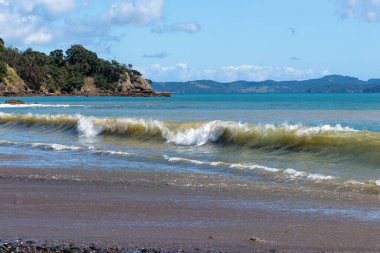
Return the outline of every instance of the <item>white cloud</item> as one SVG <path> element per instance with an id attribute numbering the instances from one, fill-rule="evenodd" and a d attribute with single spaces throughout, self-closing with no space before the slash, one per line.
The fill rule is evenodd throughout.
<path id="1" fill-rule="evenodd" d="M 380 9 L 380 0 L 330 0 L 336 5 L 337 9 L 336 13 L 340 18 L 345 19 L 356 19 L 369 22 L 379 21 Z"/>
<path id="2" fill-rule="evenodd" d="M 136 0 L 114 1 L 109 3 L 103 2 L 101 4 L 111 6 L 102 13 L 97 13 L 85 10 L 101 3 L 96 1 L 80 0 L 0 0 L 0 36 L 9 44 L 17 46 L 27 45 L 25 46 L 49 44 L 54 42 L 96 44 L 102 44 L 105 46 L 103 41 L 115 41 L 115 36 L 111 35 L 114 27 L 123 26 L 127 24 L 142 25 L 147 25 L 161 18 L 164 4 L 164 0 Z M 80 17 L 77 13 L 80 11 L 84 11 Z M 86 9 L 80 7 L 86 6 Z"/>
<path id="3" fill-rule="evenodd" d="M 40 45 L 50 45 L 53 43 L 58 43 L 62 46 L 67 46 L 74 43 L 79 43 L 89 46 L 108 48 L 103 52 L 110 52 L 110 45 L 119 39 L 124 30 L 127 25 L 148 26 L 152 26 L 162 19 L 165 0 L 99 0 L 97 1 L 87 0 L 0 0 L 0 36 L 10 45 L 20 47 Z M 161 27 L 162 32 L 180 32 L 194 33 L 200 30 L 200 25 L 194 22 L 183 22 Z"/>
<path id="4" fill-rule="evenodd" d="M 50 31 L 46 31 L 40 30 L 40 31 L 33 33 L 26 37 L 24 41 L 26 45 L 27 44 L 44 44 L 50 42 L 53 38 L 53 36 L 51 32 Z"/>
<path id="5" fill-rule="evenodd" d="M 30 14 L 34 13 L 39 12 L 40 15 L 55 15 L 64 13 L 73 10 L 77 5 L 78 0 L 67 0 L 63 1 L 59 0 L 1 0 L 0 5 L 7 7 L 10 11 L 15 12 L 26 14 Z"/>
<path id="6" fill-rule="evenodd" d="M 146 25 L 161 18 L 163 13 L 164 0 L 137 0 L 135 1 L 122 1 L 112 4 L 108 12 L 107 17 L 110 22 L 114 22 L 120 24 L 129 24 L 131 23 L 141 25 Z"/>
<path id="7" fill-rule="evenodd" d="M 272 74 L 273 69 L 272 67 L 255 65 L 239 65 L 237 66 L 224 66 L 221 68 L 228 80 L 255 80 L 259 81 L 267 79 L 270 74 L 271 72 Z"/>
<path id="8" fill-rule="evenodd" d="M 161 25 L 157 25 L 153 27 L 152 26 L 151 32 L 154 33 L 160 34 L 165 33 L 170 33 L 183 32 L 192 34 L 193 33 L 199 32 L 201 29 L 201 25 L 195 22 L 183 22 L 179 23 L 175 23 L 168 25 L 167 24 Z"/>
<path id="9" fill-rule="evenodd" d="M 258 65 L 250 65 L 246 64 L 233 66 L 234 65 L 225 66 L 215 69 L 198 70 L 190 68 L 187 63 L 180 63 L 168 66 L 163 66 L 159 64 L 155 64 L 146 69 L 139 69 L 147 78 L 157 81 L 184 81 L 204 79 L 212 79 L 218 81 L 227 82 L 239 80 L 258 81 L 262 81 L 270 79 L 275 80 L 300 80 L 320 77 L 329 74 L 329 70 L 315 70 L 310 68 L 300 69 L 288 66 L 277 67 Z"/>
<path id="10" fill-rule="evenodd" d="M 55 25 L 55 21 L 60 19 L 67 13 L 75 9 L 77 2 L 76 0 L 67 0 L 63 1 L 55 0 L 0 0 L 0 36 L 10 43 L 31 45 L 34 44 L 44 44 L 49 43 L 58 35 L 58 30 Z"/>
<path id="11" fill-rule="evenodd" d="M 23 16 L 18 13 L 13 13 L 5 11 L 0 12 L 0 25 L 1 29 L 0 32 L 0 36 L 4 38 L 8 42 L 16 42 L 24 44 L 41 44 L 50 42 L 53 36 L 53 31 L 49 27 L 45 26 L 43 21 L 40 17 L 33 15 L 27 15 Z"/>

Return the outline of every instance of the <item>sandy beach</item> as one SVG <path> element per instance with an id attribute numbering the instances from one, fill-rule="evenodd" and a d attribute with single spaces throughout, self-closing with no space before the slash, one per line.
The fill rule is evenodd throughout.
<path id="1" fill-rule="evenodd" d="M 318 192 L 290 189 L 286 191 L 275 187 L 243 182 L 230 188 L 225 185 L 228 181 L 221 177 L 200 174 L 190 179 L 183 174 L 177 174 L 133 172 L 65 171 L 1 168 L 0 192 L 0 225 L 1 229 L 0 238 L 13 240 L 18 238 L 40 240 L 51 242 L 94 243 L 102 245 L 132 245 L 138 247 L 148 247 L 194 251 L 250 252 L 255 250 L 266 252 L 275 249 L 279 252 L 318 252 L 324 251 L 359 252 L 375 252 L 380 250 L 380 221 L 361 220 L 342 215 L 328 214 L 324 215 L 319 212 L 293 210 L 307 207 L 314 200 L 336 208 L 355 202 L 360 205 L 377 208 L 379 204 L 377 196 L 354 194 L 339 194 L 339 200 L 330 192 Z M 190 186 L 189 182 L 197 180 L 198 186 Z M 209 183 L 201 186 L 202 180 Z"/>

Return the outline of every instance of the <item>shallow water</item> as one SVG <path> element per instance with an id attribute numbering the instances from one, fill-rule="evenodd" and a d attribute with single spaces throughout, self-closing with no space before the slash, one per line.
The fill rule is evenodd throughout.
<path id="1" fill-rule="evenodd" d="M 0 165 L 6 167 L 25 167 L 63 169 L 70 168 L 110 170 L 130 170 L 184 172 L 222 175 L 254 181 L 298 186 L 305 185 L 319 189 L 338 191 L 353 191 L 368 194 L 380 194 L 380 94 L 224 94 L 220 95 L 175 95 L 171 98 L 81 97 L 35 97 L 22 99 L 33 104 L 14 106 L 0 104 Z"/>

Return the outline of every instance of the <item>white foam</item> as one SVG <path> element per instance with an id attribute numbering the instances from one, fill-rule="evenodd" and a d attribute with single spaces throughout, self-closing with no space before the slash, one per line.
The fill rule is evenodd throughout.
<path id="1" fill-rule="evenodd" d="M 376 180 L 375 182 L 376 186 L 380 186 L 380 180 Z"/>
<path id="2" fill-rule="evenodd" d="M 225 164 L 227 163 L 221 162 L 208 162 L 197 160 L 184 158 L 176 157 L 169 157 L 165 155 L 164 158 L 170 162 L 186 162 L 195 164 L 200 165 L 210 165 L 214 167 L 220 166 Z"/>
<path id="3" fill-rule="evenodd" d="M 246 126 L 239 123 L 218 121 L 213 121 L 202 124 L 204 125 L 197 128 L 190 128 L 183 131 L 176 131 L 164 130 L 163 135 L 166 139 L 168 143 L 174 143 L 179 145 L 192 146 L 201 146 L 207 143 L 214 142 L 218 141 L 226 129 L 232 132 L 236 132 L 237 129 Z"/>
<path id="4" fill-rule="evenodd" d="M 307 173 L 302 171 L 299 171 L 294 169 L 288 168 L 289 169 L 285 169 L 284 172 L 285 174 L 289 174 L 292 177 L 303 177 L 307 176 Z"/>
<path id="5" fill-rule="evenodd" d="M 241 169 L 258 170 L 256 169 L 272 172 L 278 172 L 279 170 L 280 169 L 265 166 L 256 164 L 243 164 L 237 163 L 239 164 L 231 164 L 229 167 L 233 169 Z"/>
<path id="6" fill-rule="evenodd" d="M 16 105 L 10 104 L 0 104 L 0 108 L 31 108 L 36 107 L 34 108 L 41 107 L 49 107 L 56 108 L 73 107 L 71 106 L 79 107 L 83 105 L 77 105 L 59 104 L 40 104 L 34 103 L 36 104 L 14 104 Z"/>
<path id="7" fill-rule="evenodd" d="M 312 135 L 329 132 L 356 132 L 358 131 L 354 129 L 349 127 L 344 127 L 340 124 L 336 124 L 335 126 L 327 124 L 325 125 L 318 126 L 312 127 L 308 127 L 301 124 L 292 125 L 285 123 L 281 125 L 281 126 L 285 128 L 286 131 L 291 132 L 295 132 L 297 135 L 301 136 L 306 135 Z"/>
<path id="8" fill-rule="evenodd" d="M 103 151 L 96 151 L 96 153 L 107 155 L 123 156 L 130 156 L 134 154 L 132 153 L 121 151 L 105 150 Z"/>
<path id="9" fill-rule="evenodd" d="M 264 130 L 277 130 L 282 128 L 285 132 L 293 132 L 297 135 L 299 136 L 308 135 L 312 135 L 329 132 L 355 132 L 359 131 L 349 127 L 344 127 L 340 124 L 333 125 L 329 125 L 329 124 L 312 127 L 307 126 L 300 124 L 293 124 L 283 123 L 279 125 L 269 124 L 265 124 L 264 126 Z"/>
<path id="10" fill-rule="evenodd" d="M 86 147 L 76 146 L 72 145 L 67 145 L 52 143 L 42 143 L 34 142 L 36 143 L 24 142 L 12 141 L 4 140 L 0 140 L 0 144 L 20 145 L 26 145 L 34 147 L 40 147 L 55 150 L 55 151 L 72 150 L 74 151 L 86 149 Z M 89 149 L 92 147 L 87 147 Z"/>
<path id="11" fill-rule="evenodd" d="M 28 145 L 28 144 L 34 147 L 40 147 L 49 148 L 58 151 L 70 150 L 74 151 L 86 149 L 83 147 L 70 145 L 54 144 L 56 143 L 51 144 L 45 143 L 18 143 L 21 144 Z"/>
<path id="12" fill-rule="evenodd" d="M 223 162 L 218 161 L 216 162 L 209 162 L 191 159 L 176 157 L 169 157 L 165 155 L 164 158 L 168 160 L 170 162 L 186 162 L 199 165 L 209 165 L 214 167 L 221 166 L 227 166 L 232 169 L 249 169 L 254 170 L 258 169 L 273 172 L 278 172 L 279 170 L 280 169 L 254 164 L 234 164 Z"/>
<path id="13" fill-rule="evenodd" d="M 312 173 L 308 173 L 303 171 L 299 171 L 294 169 L 289 168 L 282 171 L 286 174 L 291 178 L 304 178 L 314 180 L 331 180 L 336 179 L 336 177 L 329 175 L 318 174 Z"/>
<path id="14" fill-rule="evenodd" d="M 13 142 L 5 140 L 0 140 L 0 144 L 13 144 Z"/>
<path id="15" fill-rule="evenodd" d="M 79 132 L 81 136 L 89 138 L 92 137 L 96 136 L 101 132 L 101 128 L 97 126 L 94 125 L 94 118 L 92 117 L 86 117 L 81 115 L 77 115 L 78 119 L 77 127 Z"/>
<path id="16" fill-rule="evenodd" d="M 4 140 L 0 140 L 0 144 L 13 145 L 26 145 L 30 146 L 35 147 L 57 151 L 72 151 L 87 150 L 97 154 L 116 156 L 130 156 L 135 154 L 133 153 L 123 151 L 107 150 L 96 149 L 94 146 L 83 146 L 67 145 L 52 143 L 40 143 L 36 142 L 36 143 L 21 142 Z"/>

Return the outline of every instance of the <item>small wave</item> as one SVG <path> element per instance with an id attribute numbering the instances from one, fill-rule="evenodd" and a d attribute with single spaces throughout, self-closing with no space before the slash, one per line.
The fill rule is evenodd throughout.
<path id="1" fill-rule="evenodd" d="M 0 108 L 31 108 L 46 107 L 57 108 L 74 107 L 81 107 L 84 105 L 77 105 L 59 104 L 40 104 L 36 103 L 26 104 L 14 104 L 16 105 L 10 104 L 1 104 L 0 102 Z"/>
<path id="2" fill-rule="evenodd" d="M 106 150 L 102 151 L 104 150 L 99 150 L 95 151 L 96 153 L 104 155 L 108 155 L 121 156 L 130 156 L 135 154 L 133 153 L 121 151 Z"/>
<path id="3" fill-rule="evenodd" d="M 338 178 L 330 175 L 317 174 L 313 173 L 308 173 L 303 171 L 299 171 L 294 169 L 289 168 L 282 171 L 286 174 L 290 176 L 288 177 L 295 178 L 301 178 L 315 180 L 331 180 L 336 179 Z"/>
<path id="4" fill-rule="evenodd" d="M 337 177 L 327 175 L 311 173 L 306 172 L 288 168 L 289 169 L 281 169 L 257 164 L 241 163 L 230 163 L 218 161 L 216 162 L 211 162 L 192 159 L 176 157 L 170 157 L 165 155 L 164 157 L 167 161 L 172 162 L 185 162 L 194 164 L 199 165 L 209 165 L 214 167 L 219 166 L 225 166 L 231 169 L 252 170 L 258 170 L 275 173 L 281 173 L 288 177 L 293 179 L 296 178 L 300 178 L 314 180 L 330 180 L 337 179 Z"/>
<path id="5" fill-rule="evenodd" d="M 116 156 L 130 156 L 134 155 L 134 153 L 122 151 L 114 150 L 104 150 L 97 148 L 93 146 L 86 146 L 66 145 L 54 143 L 49 143 L 27 142 L 23 142 L 4 140 L 0 140 L 0 145 L 12 145 L 27 146 L 34 147 L 46 150 L 51 150 L 59 152 L 62 151 L 88 151 L 95 154 L 105 155 Z"/>
<path id="6" fill-rule="evenodd" d="M 67 145 L 52 143 L 48 143 L 28 142 L 10 141 L 6 140 L 0 140 L 0 145 L 18 145 L 35 147 L 57 151 L 61 151 L 70 150 L 75 151 L 87 149 L 91 149 L 93 147 L 86 147 L 71 145 Z"/>
<path id="7" fill-rule="evenodd" d="M 332 190 L 337 191 L 359 192 L 378 195 L 380 194 L 380 180 L 371 180 L 361 181 L 351 180 L 347 181 L 337 176 L 328 175 L 297 170 L 289 168 L 285 169 L 269 167 L 264 165 L 244 163 L 245 164 L 236 163 L 204 161 L 186 158 L 163 156 L 167 161 L 175 163 L 190 163 L 196 165 L 203 166 L 222 167 L 232 169 L 256 171 L 258 176 L 263 176 L 279 182 L 295 182 L 303 184 L 305 183 Z"/>
<path id="8" fill-rule="evenodd" d="M 61 151 L 68 150 L 75 151 L 87 149 L 87 148 L 79 146 L 67 145 L 58 144 L 54 143 L 53 144 L 41 143 L 19 143 L 22 144 L 28 144 L 34 147 L 41 147 L 47 149 L 51 149 L 57 151 Z M 90 148 L 89 146 L 88 148 Z"/>
<path id="9" fill-rule="evenodd" d="M 164 157 L 167 161 L 172 162 L 186 162 L 201 165 L 209 165 L 215 167 L 223 165 L 225 165 L 228 163 L 220 162 L 209 162 L 197 160 L 184 158 L 176 157 L 171 157 L 164 155 Z"/>
<path id="10" fill-rule="evenodd" d="M 194 164 L 199 165 L 208 165 L 214 167 L 222 166 L 226 166 L 232 169 L 241 169 L 258 170 L 256 169 L 272 172 L 278 172 L 279 170 L 280 169 L 254 164 L 248 164 L 232 163 L 228 163 L 219 161 L 213 162 L 202 161 L 193 159 L 182 158 L 178 157 L 170 157 L 165 155 L 164 157 L 167 161 L 172 162 L 185 162 Z"/>
<path id="11" fill-rule="evenodd" d="M 231 164 L 229 167 L 233 169 L 241 169 L 258 170 L 256 169 L 272 172 L 278 172 L 279 170 L 279 169 L 255 164 L 241 164 L 237 163 L 239 164 Z"/>

